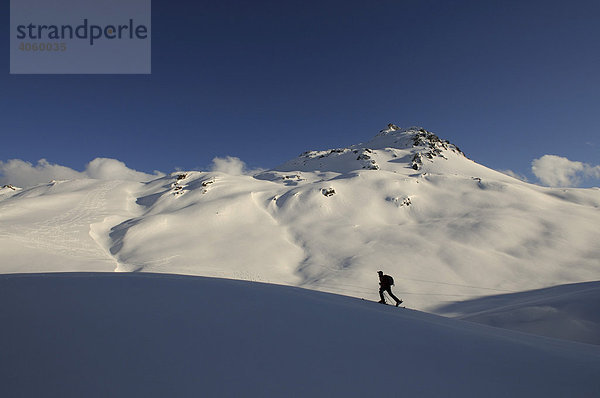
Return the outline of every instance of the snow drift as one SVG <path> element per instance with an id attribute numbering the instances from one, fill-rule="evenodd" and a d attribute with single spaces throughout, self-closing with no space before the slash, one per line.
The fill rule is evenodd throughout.
<path id="1" fill-rule="evenodd" d="M 600 282 L 589 282 L 587 283 L 571 284 L 512 294 L 495 295 L 449 304 L 435 310 L 438 314 L 448 315 L 461 319 L 484 324 L 546 336 L 600 345 Z"/>

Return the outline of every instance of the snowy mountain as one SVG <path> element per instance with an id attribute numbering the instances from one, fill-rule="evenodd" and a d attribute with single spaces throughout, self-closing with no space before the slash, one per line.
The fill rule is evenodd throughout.
<path id="1" fill-rule="evenodd" d="M 85 179 L 53 182 L 19 191 L 4 187 L 0 199 L 0 249 L 3 255 L 0 273 L 75 271 L 137 271 L 212 276 L 291 285 L 370 299 L 377 298 L 377 270 L 381 269 L 395 277 L 395 291 L 411 308 L 433 311 L 453 302 L 502 293 L 513 293 L 562 284 L 600 280 L 600 189 L 552 189 L 529 184 L 471 161 L 454 145 L 421 128 L 402 129 L 390 124 L 370 141 L 346 148 L 306 152 L 282 165 L 256 175 L 233 175 L 216 172 L 177 172 L 145 183 Z"/>
<path id="2" fill-rule="evenodd" d="M 595 397 L 600 389 L 600 347 L 546 338 L 484 326 L 362 300 L 290 287 L 211 278 L 167 275 L 129 274 L 72 274 L 0 275 L 0 302 L 12 304 L 0 307 L 0 376 L 0 397 L 11 397 L 370 397 L 385 391 L 392 396 L 425 397 Z"/>

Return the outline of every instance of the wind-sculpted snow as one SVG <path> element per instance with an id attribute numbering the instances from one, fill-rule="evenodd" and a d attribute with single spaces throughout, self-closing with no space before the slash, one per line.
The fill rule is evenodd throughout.
<path id="1" fill-rule="evenodd" d="M 106 273 L 102 274 L 5 275 L 0 278 L 0 317 L 2 324 L 0 331 L 0 397 L 114 397 L 366 397 L 379 395 L 384 388 L 390 396 L 423 397 L 595 397 L 600 389 L 600 347 L 537 337 L 356 299 L 290 287 L 187 276 Z"/>
<path id="2" fill-rule="evenodd" d="M 600 345 L 600 282 L 583 283 L 564 285 L 519 293 L 489 296 L 455 303 L 438 308 L 435 312 L 451 315 L 460 319 L 515 330 L 552 337 Z"/>
<path id="3" fill-rule="evenodd" d="M 0 248 L 5 259 L 0 266 L 0 272 L 101 271 L 143 271 L 224 277 L 287 284 L 371 299 L 377 298 L 377 269 L 395 276 L 395 292 L 412 308 L 432 310 L 446 303 L 493 294 L 517 292 L 567 283 L 600 280 L 600 228 L 600 189 L 550 189 L 526 183 L 473 162 L 454 145 L 421 128 L 400 129 L 392 125 L 367 143 L 333 150 L 310 151 L 276 168 L 253 176 L 215 172 L 181 171 L 148 182 L 81 180 L 55 182 L 0 196 Z"/>

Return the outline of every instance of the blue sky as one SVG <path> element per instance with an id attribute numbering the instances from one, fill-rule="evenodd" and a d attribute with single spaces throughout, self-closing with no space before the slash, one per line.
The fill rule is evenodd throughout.
<path id="1" fill-rule="evenodd" d="M 388 123 L 422 126 L 459 146 L 472 159 L 494 169 L 510 169 L 535 181 L 530 162 L 545 155 L 557 155 L 593 168 L 600 163 L 600 67 L 599 34 L 600 5 L 598 1 L 457 1 L 446 0 L 368 1 L 152 1 L 152 75 L 9 75 L 9 37 L 0 42 L 4 70 L 0 75 L 0 161 L 19 159 L 34 163 L 41 159 L 79 170 L 96 157 L 116 158 L 141 171 L 207 168 L 215 156 L 237 156 L 251 167 L 274 167 L 306 150 L 339 147 L 367 141 Z M 3 1 L 2 23 L 9 27 L 9 1 Z M 583 186 L 599 185 L 598 178 L 584 181 Z"/>

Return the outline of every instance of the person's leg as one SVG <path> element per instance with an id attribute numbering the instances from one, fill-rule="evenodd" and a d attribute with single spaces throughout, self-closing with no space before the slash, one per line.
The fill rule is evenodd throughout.
<path id="1" fill-rule="evenodd" d="M 392 293 L 391 288 L 391 287 L 387 289 L 387 291 L 390 296 L 391 297 L 395 300 L 397 304 L 401 303 L 403 301 L 399 299 Z"/>
<path id="2" fill-rule="evenodd" d="M 381 287 L 379 290 L 379 294 L 381 299 L 380 303 L 385 303 L 385 299 L 383 293 L 384 290 Z"/>

